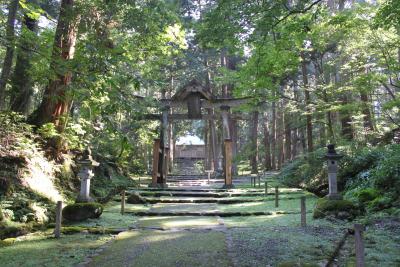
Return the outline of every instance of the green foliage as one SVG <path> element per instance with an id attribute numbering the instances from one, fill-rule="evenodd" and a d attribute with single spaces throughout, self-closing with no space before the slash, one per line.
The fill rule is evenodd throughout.
<path id="1" fill-rule="evenodd" d="M 368 188 L 361 190 L 356 193 L 356 197 L 357 197 L 359 202 L 362 203 L 366 203 L 372 201 L 378 197 L 379 196 L 379 192 L 375 189 L 373 188 Z"/>
<path id="2" fill-rule="evenodd" d="M 43 125 L 38 129 L 38 133 L 44 138 L 48 139 L 53 138 L 59 136 L 59 134 L 53 123 L 47 123 Z"/>
<path id="3" fill-rule="evenodd" d="M 339 188 L 344 191 L 345 198 L 353 200 L 357 202 L 362 206 L 374 210 L 389 208 L 399 199 L 400 185 L 398 161 L 400 163 L 400 146 L 396 144 L 382 147 L 362 148 L 340 147 L 341 153 L 346 153 L 339 163 L 338 184 Z M 328 185 L 326 170 L 325 171 L 323 155 L 327 150 L 321 150 L 310 154 L 308 158 L 298 158 L 284 167 L 278 177 L 284 183 L 291 186 L 302 187 L 307 189 L 320 195 L 326 194 Z"/>
<path id="4" fill-rule="evenodd" d="M 372 170 L 371 174 L 371 178 L 374 182 L 375 187 L 383 193 L 390 193 L 393 201 L 399 198 L 400 194 L 400 164 L 399 166 L 400 158 L 400 145 L 391 145 L 386 147 L 385 152 L 384 158 L 378 162 L 377 167 Z"/>
<path id="5" fill-rule="evenodd" d="M 36 146 L 33 141 L 34 137 L 35 137 L 32 131 L 32 125 L 27 124 L 24 117 L 18 113 L 12 112 L 0 112 L 0 125 L 2 126 L 0 130 L 0 152 L 3 148 L 4 151 L 15 150 L 28 150 L 32 148 L 35 150 Z"/>
<path id="6" fill-rule="evenodd" d="M 326 171 L 323 167 L 325 163 L 324 156 L 326 153 L 326 149 L 319 149 L 311 153 L 308 153 L 306 157 L 300 157 L 291 162 L 283 167 L 281 172 L 278 176 L 278 179 L 281 179 L 283 183 L 289 186 L 296 187 L 302 186 L 307 188 L 311 187 L 315 184 L 321 185 L 322 180 L 326 175 Z"/>

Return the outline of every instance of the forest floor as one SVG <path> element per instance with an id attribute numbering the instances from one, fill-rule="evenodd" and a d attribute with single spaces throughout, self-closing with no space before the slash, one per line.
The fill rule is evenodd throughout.
<path id="1" fill-rule="evenodd" d="M 273 188 L 280 183 L 267 175 L 267 180 L 270 187 L 268 195 L 264 197 L 264 188 L 252 188 L 249 177 L 240 181 L 234 190 L 222 191 L 215 189 L 221 185 L 212 184 L 207 186 L 188 187 L 189 183 L 180 183 L 181 187 L 160 191 L 155 191 L 145 188 L 133 189 L 148 199 L 157 199 L 160 203 L 148 204 L 126 204 L 125 215 L 120 215 L 120 197 L 116 196 L 114 200 L 108 204 L 101 218 L 65 226 L 61 240 L 51 238 L 51 230 L 17 238 L 14 244 L 0 248 L 0 259 L 3 266 L 222 266 L 304 266 L 295 264 L 310 264 L 305 266 L 325 266 L 341 238 L 354 222 L 319 220 L 312 220 L 312 213 L 317 197 L 298 189 L 280 187 L 279 208 L 275 207 Z M 377 221 L 369 226 L 365 233 L 365 241 L 367 266 L 400 266 L 400 221 L 394 219 Z M 354 266 L 354 237 L 350 235 L 334 264 L 340 266 Z M 307 216 L 307 227 L 300 227 L 300 196 L 306 196 Z M 230 199 L 236 199 L 234 204 L 221 204 Z M 116 235 L 106 233 L 112 231 L 121 232 Z"/>

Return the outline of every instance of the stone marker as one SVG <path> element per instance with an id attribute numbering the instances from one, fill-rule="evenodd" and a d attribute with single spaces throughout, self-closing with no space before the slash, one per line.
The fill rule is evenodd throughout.
<path id="1" fill-rule="evenodd" d="M 92 158 L 90 149 L 86 149 L 86 150 L 83 154 L 82 158 L 77 162 L 80 167 L 80 172 L 78 173 L 78 177 L 79 177 L 81 181 L 81 185 L 80 192 L 79 194 L 76 202 L 93 202 L 93 200 L 90 196 L 90 180 L 93 178 L 94 174 L 92 168 L 96 166 L 99 166 L 99 163 L 94 160 Z"/>
<path id="2" fill-rule="evenodd" d="M 279 207 L 279 188 L 277 185 L 275 188 L 275 206 L 276 208 Z"/>
<path id="3" fill-rule="evenodd" d="M 301 227 L 306 227 L 306 198 L 307 197 L 303 196 L 301 198 Z"/>
<path id="4" fill-rule="evenodd" d="M 355 224 L 354 226 L 355 244 L 356 263 L 356 267 L 364 267 L 365 265 L 365 260 L 364 245 L 363 240 L 362 233 L 364 229 L 363 225 L 359 224 Z"/>
<path id="5" fill-rule="evenodd" d="M 124 215 L 125 209 L 125 191 L 124 189 L 121 193 L 121 214 Z"/>
<path id="6" fill-rule="evenodd" d="M 57 201 L 56 210 L 56 219 L 54 233 L 55 238 L 60 238 L 61 234 L 61 230 L 62 216 L 62 201 Z"/>
<path id="7" fill-rule="evenodd" d="M 335 150 L 335 145 L 331 144 L 327 145 L 328 151 L 325 157 L 326 161 L 327 159 L 328 173 L 329 189 L 329 193 L 327 197 L 330 199 L 337 200 L 342 199 L 341 195 L 339 193 L 338 195 L 337 182 L 338 162 L 341 157 L 342 159 L 342 155 L 337 154 Z"/>

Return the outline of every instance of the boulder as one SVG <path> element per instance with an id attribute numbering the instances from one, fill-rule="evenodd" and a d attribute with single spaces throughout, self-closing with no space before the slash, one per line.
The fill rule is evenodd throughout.
<path id="1" fill-rule="evenodd" d="M 132 204 L 145 204 L 148 202 L 146 202 L 145 198 L 141 197 L 139 193 L 134 192 L 130 194 L 127 200 L 127 203 Z"/>
<path id="2" fill-rule="evenodd" d="M 317 202 L 315 209 L 314 208 L 313 218 L 318 219 L 316 218 L 333 217 L 343 220 L 353 220 L 356 216 L 360 214 L 360 209 L 352 202 L 348 200 L 336 200 L 325 198 L 320 198 Z"/>
<path id="3" fill-rule="evenodd" d="M 101 215 L 103 211 L 103 207 L 102 205 L 98 203 L 91 202 L 89 203 L 77 203 L 69 205 L 64 208 L 62 212 L 63 218 L 64 218 L 69 221 L 83 221 L 88 219 L 92 219 L 99 218 Z"/>

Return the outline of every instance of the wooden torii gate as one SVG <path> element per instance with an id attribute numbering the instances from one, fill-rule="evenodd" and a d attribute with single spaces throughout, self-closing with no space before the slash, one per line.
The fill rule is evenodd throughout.
<path id="1" fill-rule="evenodd" d="M 170 147 L 168 135 L 168 124 L 176 120 L 213 120 L 218 118 L 213 113 L 202 114 L 202 108 L 209 109 L 219 109 L 221 116 L 223 128 L 224 150 L 224 177 L 225 179 L 224 188 L 233 188 L 232 175 L 232 142 L 229 124 L 230 112 L 231 107 L 238 106 L 247 102 L 248 98 L 239 99 L 229 98 L 216 98 L 208 89 L 203 86 L 196 80 L 193 80 L 183 87 L 170 99 L 161 99 L 160 101 L 162 108 L 162 114 L 147 114 L 146 119 L 156 119 L 161 121 L 161 129 L 160 138 L 154 140 L 153 151 L 153 166 L 151 187 L 166 187 L 168 167 L 169 153 Z M 170 109 L 179 107 L 187 107 L 187 114 L 170 114 Z M 217 157 L 216 151 L 213 151 L 213 156 L 215 160 Z M 215 137 L 212 142 L 216 142 Z M 216 147 L 215 143 L 212 147 Z M 215 129 L 210 130 L 215 132 Z"/>

